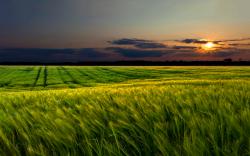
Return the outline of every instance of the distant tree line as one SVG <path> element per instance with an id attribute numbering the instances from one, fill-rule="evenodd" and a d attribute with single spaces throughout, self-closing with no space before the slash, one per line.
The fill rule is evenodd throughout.
<path id="1" fill-rule="evenodd" d="M 79 62 L 32 62 L 0 62 L 0 65 L 63 65 L 82 66 L 248 66 L 250 65 L 250 61 L 234 61 L 230 58 L 228 58 L 223 61 L 156 61 L 117 61 L 111 62 L 101 61 L 91 62 L 93 61 Z"/>

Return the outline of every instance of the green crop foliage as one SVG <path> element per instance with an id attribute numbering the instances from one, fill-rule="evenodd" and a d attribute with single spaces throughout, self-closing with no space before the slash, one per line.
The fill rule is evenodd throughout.
<path id="1" fill-rule="evenodd" d="M 13 155 L 26 155 L 30 156 L 37 155 L 85 155 L 89 156 L 100 155 L 120 156 L 127 155 L 143 156 L 160 155 L 166 156 L 181 155 L 226 155 L 250 155 L 250 67 L 244 67 L 58 67 L 54 66 L 28 67 L 11 67 L 1 66 L 0 71 L 0 82 L 1 86 L 0 99 L 0 155 L 6 156 Z"/>
<path id="2" fill-rule="evenodd" d="M 56 89 L 77 88 L 99 86 L 115 84 L 147 81 L 180 80 L 249 80 L 250 76 L 250 67 L 100 67 L 85 67 L 65 66 L 67 67 L 59 66 L 0 66 L 0 90 L 9 90 L 13 91 L 26 90 L 37 90 Z"/>

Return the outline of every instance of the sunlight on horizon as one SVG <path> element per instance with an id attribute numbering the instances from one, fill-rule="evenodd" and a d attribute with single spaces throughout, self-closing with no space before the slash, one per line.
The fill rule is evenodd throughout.
<path id="1" fill-rule="evenodd" d="M 208 42 L 202 46 L 203 49 L 209 51 L 214 50 L 215 46 L 216 45 L 212 42 Z"/>

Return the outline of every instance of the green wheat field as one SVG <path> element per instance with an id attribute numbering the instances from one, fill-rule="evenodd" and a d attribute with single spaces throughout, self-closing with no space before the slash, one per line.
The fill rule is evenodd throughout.
<path id="1" fill-rule="evenodd" d="M 0 66 L 0 155 L 13 156 L 17 155 L 40 156 L 52 156 L 56 155 L 69 156 L 73 155 L 102 156 L 149 156 L 153 155 L 160 156 L 170 156 L 181 155 L 188 156 L 213 155 L 217 156 L 224 155 L 250 155 L 250 67 L 91 67 L 47 66 Z"/>

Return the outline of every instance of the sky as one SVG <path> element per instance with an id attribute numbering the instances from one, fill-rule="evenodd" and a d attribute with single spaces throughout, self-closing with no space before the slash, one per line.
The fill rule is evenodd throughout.
<path id="1" fill-rule="evenodd" d="M 229 57 L 237 60 L 241 59 L 246 60 L 250 60 L 249 50 L 250 48 L 250 14 L 249 12 L 250 0 L 38 0 L 0 0 L 0 61 L 13 60 L 13 61 L 32 60 L 50 55 L 55 61 L 72 60 L 76 61 L 95 60 L 158 60 L 222 60 Z M 213 42 L 213 47 L 207 48 L 207 42 Z M 187 39 L 194 41 L 190 43 Z"/>

